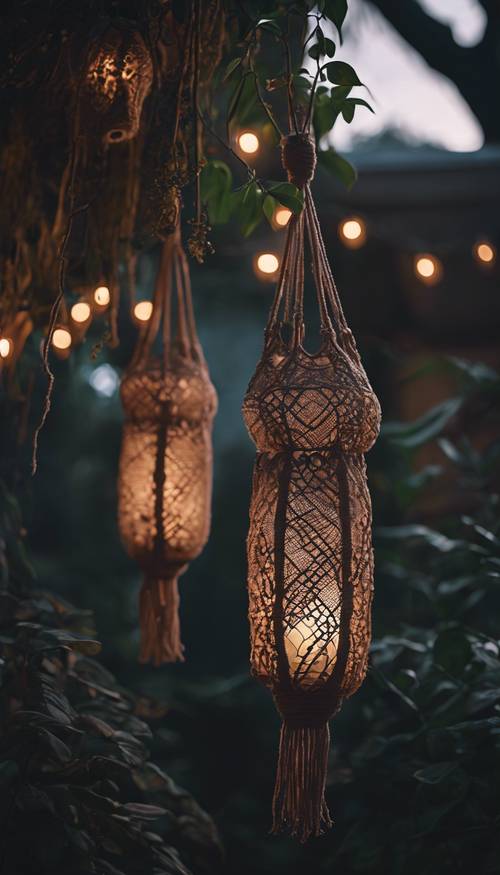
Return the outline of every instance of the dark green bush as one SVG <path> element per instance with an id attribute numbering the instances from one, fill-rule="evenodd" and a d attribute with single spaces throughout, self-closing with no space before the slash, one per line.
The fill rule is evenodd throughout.
<path id="1" fill-rule="evenodd" d="M 0 817 L 2 824 L 0 868 L 3 875 L 68 875 L 154 873 L 158 875 L 181 875 L 213 872 L 221 860 L 221 849 L 213 822 L 184 790 L 180 790 L 164 772 L 148 760 L 146 743 L 152 732 L 138 714 L 139 704 L 131 693 L 119 685 L 113 675 L 94 658 L 101 646 L 94 638 L 91 612 L 77 610 L 58 596 L 34 589 L 33 574 L 25 555 L 18 507 L 4 485 L 0 483 L 0 567 L 3 581 L 0 596 L 1 709 L 0 742 Z"/>

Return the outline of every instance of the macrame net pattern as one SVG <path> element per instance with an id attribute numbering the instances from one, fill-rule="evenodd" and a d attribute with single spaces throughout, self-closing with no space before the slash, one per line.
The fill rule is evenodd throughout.
<path id="1" fill-rule="evenodd" d="M 186 570 L 188 563 L 200 553 L 207 540 L 209 532 L 212 483 L 212 454 L 211 431 L 218 400 L 196 335 L 187 261 L 176 233 L 164 242 L 154 296 L 152 316 L 121 385 L 121 396 L 125 417 L 118 483 L 118 518 L 121 537 L 129 554 L 146 573 L 140 595 L 141 661 L 152 661 L 156 664 L 183 659 L 178 612 L 178 577 Z M 177 288 L 177 333 L 171 341 L 170 335 L 172 286 L 175 277 Z M 152 346 L 163 319 L 163 356 L 153 355 Z"/>
<path id="2" fill-rule="evenodd" d="M 153 80 L 153 66 L 150 53 L 141 34 L 127 26 L 114 24 L 107 27 L 103 34 L 95 38 L 90 48 L 88 65 L 82 95 L 82 109 L 86 126 L 106 142 L 111 144 L 125 141 L 133 138 L 138 134 L 143 103 L 151 88 Z"/>
<path id="3" fill-rule="evenodd" d="M 283 142 L 283 159 L 291 180 L 304 188 L 304 211 L 290 220 L 281 273 L 266 331 L 263 355 L 248 388 L 243 407 L 245 422 L 258 451 L 254 470 L 248 541 L 248 575 L 252 673 L 271 689 L 283 720 L 274 802 L 274 831 L 286 828 L 303 840 L 332 824 L 324 797 L 329 742 L 328 721 L 361 684 L 367 669 L 373 577 L 371 537 L 371 508 L 363 454 L 374 444 L 380 427 L 380 407 L 366 376 L 351 332 L 346 323 L 327 258 L 308 182 L 314 173 L 315 157 L 313 144 L 306 135 L 292 135 Z M 307 235 L 319 308 L 322 340 L 319 351 L 312 355 L 304 350 L 304 248 Z"/>

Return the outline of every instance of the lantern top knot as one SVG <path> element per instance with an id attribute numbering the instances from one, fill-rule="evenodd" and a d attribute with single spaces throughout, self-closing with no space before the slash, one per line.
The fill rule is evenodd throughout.
<path id="1" fill-rule="evenodd" d="M 312 138 L 306 133 L 291 134 L 286 137 L 282 138 L 281 144 L 282 156 L 282 163 L 284 168 L 287 172 L 289 181 L 301 189 L 303 188 L 313 179 L 317 162 L 315 144 Z"/>

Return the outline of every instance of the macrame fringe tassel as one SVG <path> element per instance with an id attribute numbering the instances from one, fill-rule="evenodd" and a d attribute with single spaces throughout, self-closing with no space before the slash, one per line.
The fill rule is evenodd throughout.
<path id="1" fill-rule="evenodd" d="M 157 579 L 146 577 L 142 586 L 139 599 L 140 607 L 140 631 L 141 635 L 140 652 L 140 662 L 147 662 L 151 661 L 157 666 L 165 662 L 184 661 L 184 647 L 180 638 L 179 599 L 178 582 L 177 577 L 166 579 Z"/>
<path id="2" fill-rule="evenodd" d="M 284 723 L 281 728 L 277 773 L 273 802 L 273 833 L 287 831 L 293 836 L 297 836 L 302 843 L 312 836 L 317 836 L 333 825 L 324 796 L 326 779 L 330 736 L 327 723 L 318 727 L 292 727 Z"/>

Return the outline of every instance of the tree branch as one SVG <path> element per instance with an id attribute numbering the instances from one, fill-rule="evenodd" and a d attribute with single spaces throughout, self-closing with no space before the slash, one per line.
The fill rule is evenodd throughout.
<path id="1" fill-rule="evenodd" d="M 476 46 L 468 48 L 459 45 L 455 42 L 450 28 L 426 13 L 416 0 L 365 0 L 380 11 L 387 20 L 398 32 L 424 59 L 433 69 L 449 78 L 456 85 L 462 96 L 477 117 L 484 131 L 487 140 L 500 141 L 500 121 L 496 106 L 496 84 L 500 75 L 500 60 L 497 47 L 500 36 L 500 6 L 497 0 L 480 0 L 482 6 L 488 13 L 488 24 L 482 41 Z"/>
<path id="2" fill-rule="evenodd" d="M 431 67 L 452 79 L 456 76 L 457 68 L 469 63 L 470 50 L 458 45 L 454 40 L 450 27 L 436 20 L 422 9 L 417 0 L 368 0 L 372 5 L 376 7 L 404 39 L 419 52 Z"/>

